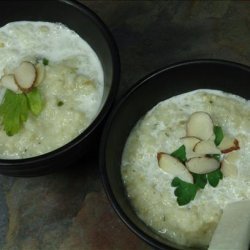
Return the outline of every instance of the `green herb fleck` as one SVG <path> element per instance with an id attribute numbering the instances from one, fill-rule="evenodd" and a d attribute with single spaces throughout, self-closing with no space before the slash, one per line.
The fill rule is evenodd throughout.
<path id="1" fill-rule="evenodd" d="M 221 178 L 222 179 L 223 179 L 223 175 L 220 169 L 218 169 L 212 172 L 207 174 L 207 178 L 210 185 L 214 187 L 216 187 L 218 184 Z"/>
<path id="2" fill-rule="evenodd" d="M 58 108 L 59 107 L 64 105 L 64 102 L 62 101 L 58 101 L 57 104 Z"/>
<path id="3" fill-rule="evenodd" d="M 43 101 L 40 93 L 37 88 L 33 88 L 32 91 L 28 92 L 26 95 L 27 97 L 30 110 L 34 115 L 38 116 L 41 112 L 43 108 Z"/>
<path id="4" fill-rule="evenodd" d="M 45 58 L 43 58 L 43 63 L 45 66 L 49 64 L 49 60 Z"/>
<path id="5" fill-rule="evenodd" d="M 171 156 L 172 156 L 178 159 L 182 162 L 185 162 L 187 160 L 186 157 L 186 152 L 185 147 L 183 144 L 182 146 L 177 149 L 177 150 L 172 153 L 171 152 Z"/>
<path id="6" fill-rule="evenodd" d="M 177 198 L 177 201 L 180 206 L 186 205 L 187 204 L 192 200 L 194 199 L 197 192 L 198 188 L 196 185 L 183 181 L 177 177 L 175 177 L 172 182 L 171 185 L 172 187 L 176 187 L 175 191 L 174 193 Z"/>
<path id="7" fill-rule="evenodd" d="M 222 128 L 219 126 L 214 126 L 215 141 L 214 139 L 214 141 L 216 146 L 218 146 L 221 142 L 222 141 L 224 136 Z"/>

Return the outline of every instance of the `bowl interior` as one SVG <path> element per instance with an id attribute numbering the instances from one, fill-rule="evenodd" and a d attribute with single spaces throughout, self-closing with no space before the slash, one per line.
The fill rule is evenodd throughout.
<path id="1" fill-rule="evenodd" d="M 184 63 L 167 68 L 157 72 L 144 79 L 123 98 L 110 117 L 104 132 L 100 163 L 101 167 L 104 185 L 107 193 L 115 209 L 122 219 L 132 230 L 149 243 L 160 249 L 171 249 L 170 247 L 181 249 L 192 249 L 190 248 L 183 248 L 160 238 L 148 228 L 145 225 L 136 215 L 129 202 L 126 196 L 123 185 L 120 172 L 121 159 L 124 146 L 127 138 L 131 130 L 139 119 L 149 110 L 159 102 L 176 95 L 197 89 L 216 89 L 231 93 L 250 99 L 250 89 L 248 84 L 250 77 L 250 69 L 241 65 L 228 62 L 211 60 L 203 60 Z"/>

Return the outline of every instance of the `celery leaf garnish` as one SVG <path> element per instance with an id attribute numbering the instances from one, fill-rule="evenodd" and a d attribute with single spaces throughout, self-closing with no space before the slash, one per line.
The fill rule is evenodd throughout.
<path id="1" fill-rule="evenodd" d="M 26 94 L 30 110 L 35 116 L 38 116 L 41 112 L 43 108 L 43 102 L 42 97 L 40 93 L 37 88 L 33 88 L 32 91 L 31 91 Z"/>
<path id="2" fill-rule="evenodd" d="M 40 94 L 35 87 L 32 91 L 26 94 L 24 93 L 19 94 L 7 89 L 3 98 L 3 101 L 0 106 L 0 115 L 2 122 L 3 128 L 8 136 L 12 136 L 18 133 L 21 128 L 28 118 L 29 112 L 30 110 L 34 115 L 38 115 L 41 113 L 43 106 L 43 102 Z"/>

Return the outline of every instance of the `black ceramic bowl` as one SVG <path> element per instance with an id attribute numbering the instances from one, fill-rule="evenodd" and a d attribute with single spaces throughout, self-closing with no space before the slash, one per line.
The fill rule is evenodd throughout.
<path id="1" fill-rule="evenodd" d="M 71 0 L 49 1 L 21 1 L 23 0 L 13 1 L 0 1 L 0 27 L 10 22 L 17 21 L 39 21 L 58 22 L 64 24 L 69 28 L 73 30 L 81 36 L 91 46 L 98 56 L 101 62 L 104 72 L 104 94 L 101 109 L 97 117 L 85 131 L 69 143 L 58 149 L 49 153 L 40 156 L 19 160 L 0 160 L 0 173 L 13 176 L 33 176 L 45 174 L 62 168 L 69 165 L 74 161 L 83 156 L 87 157 L 91 150 L 98 145 L 96 138 L 99 136 L 97 132 L 107 113 L 110 108 L 112 103 L 115 98 L 118 87 L 119 77 L 119 58 L 116 46 L 110 33 L 98 16 L 86 7 L 79 3 Z"/>
<path id="2" fill-rule="evenodd" d="M 120 168 L 123 149 L 128 136 L 131 130 L 140 118 L 149 110 L 158 103 L 173 96 L 196 89 L 206 88 L 211 89 L 216 89 L 231 93 L 250 99 L 250 89 L 249 85 L 250 77 L 250 68 L 242 65 L 230 62 L 215 60 L 197 60 L 176 64 L 160 70 L 146 77 L 133 87 L 121 100 L 111 114 L 105 127 L 102 139 L 100 154 L 100 167 L 104 186 L 107 194 L 115 210 L 128 227 L 140 237 L 157 249 L 192 249 L 190 248 L 183 248 L 159 237 L 152 231 L 137 217 L 128 200 L 125 192 L 121 177 Z"/>

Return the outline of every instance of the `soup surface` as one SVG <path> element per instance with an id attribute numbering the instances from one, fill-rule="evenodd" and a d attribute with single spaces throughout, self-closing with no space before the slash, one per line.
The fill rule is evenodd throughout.
<path id="1" fill-rule="evenodd" d="M 240 97 L 230 94 L 215 90 L 198 90 L 173 97 L 160 103 L 150 110 L 136 125 L 130 134 L 125 146 L 122 159 L 121 172 L 128 197 L 138 216 L 142 220 L 158 234 L 162 237 L 186 246 L 204 247 L 208 245 L 225 206 L 229 203 L 235 201 L 250 199 L 250 102 Z M 186 122 L 193 113 L 199 111 L 205 112 L 210 115 L 215 125 L 220 125 L 224 133 L 237 139 L 241 148 L 221 155 L 224 160 L 230 155 L 230 163 L 235 170 L 223 178 L 216 187 L 207 184 L 203 189 L 198 190 L 194 199 L 187 204 L 182 206 L 177 203 L 175 193 L 175 187 L 171 186 L 174 175 L 164 171 L 160 168 L 157 156 L 159 152 L 173 153 L 182 143 L 181 138 L 186 137 Z"/>
<path id="2" fill-rule="evenodd" d="M 25 158 L 43 154 L 53 150 L 69 142 L 87 128 L 99 112 L 103 93 L 104 79 L 102 66 L 96 54 L 90 46 L 77 34 L 62 24 L 45 22 L 39 22 L 21 21 L 7 24 L 0 29 L 0 78 L 7 74 L 11 74 L 15 69 L 19 65 L 23 62 L 29 62 L 35 65 L 37 62 L 44 62 L 44 74 L 42 82 L 37 87 L 41 94 L 44 104 L 43 109 L 39 116 L 30 115 L 18 133 L 9 137 L 1 126 L 0 132 L 0 158 Z M 1 101 L 2 101 L 6 90 L 3 86 L 0 90 Z"/>

